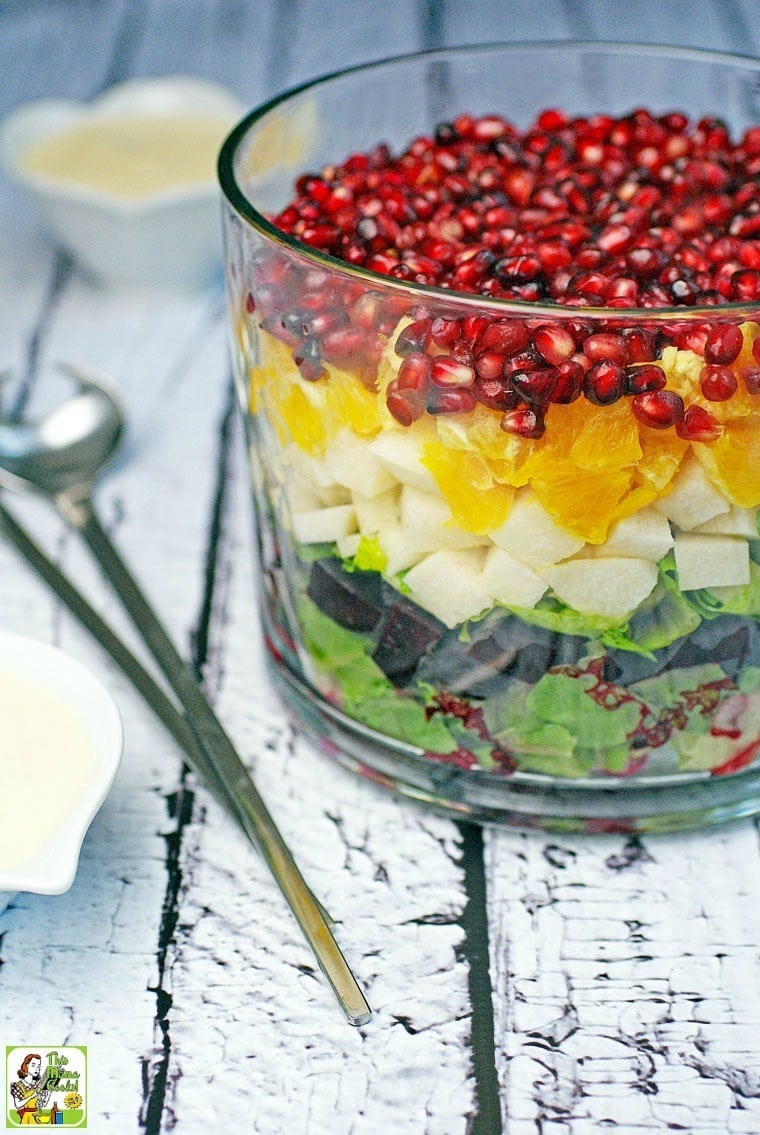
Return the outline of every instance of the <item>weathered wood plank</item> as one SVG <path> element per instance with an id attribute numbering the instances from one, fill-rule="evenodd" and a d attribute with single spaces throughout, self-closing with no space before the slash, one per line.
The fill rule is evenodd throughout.
<path id="1" fill-rule="evenodd" d="M 745 822 L 712 832 L 627 842 L 604 837 L 553 840 L 533 834 L 489 833 L 487 849 L 497 1044 L 503 1104 L 510 1134 L 521 1135 L 546 1123 L 566 1124 L 573 1133 L 595 1130 L 604 1121 L 630 1133 L 661 1129 L 672 1122 L 694 1132 L 746 1131 L 760 1124 L 760 1059 L 757 1043 L 760 996 L 751 975 L 756 966 L 760 933 L 760 884 L 757 871 L 757 825 Z"/>

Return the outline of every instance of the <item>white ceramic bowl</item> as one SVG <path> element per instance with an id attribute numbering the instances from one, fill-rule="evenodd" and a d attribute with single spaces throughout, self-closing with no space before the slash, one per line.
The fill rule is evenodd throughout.
<path id="1" fill-rule="evenodd" d="M 18 858 L 22 865 L 0 859 L 0 910 L 14 893 L 61 894 L 71 886 L 76 874 L 81 846 L 86 832 L 112 785 L 121 757 L 123 737 L 121 721 L 115 702 L 107 690 L 84 665 L 57 648 L 26 636 L 0 631 L 0 682 L 19 679 L 39 693 L 41 713 L 52 697 L 70 713 L 83 728 L 86 743 L 71 758 L 89 762 L 86 778 L 74 797 L 57 806 L 41 808 L 35 789 L 44 770 L 32 754 L 25 754 L 27 791 L 14 801 L 23 816 L 23 825 L 34 825 L 33 851 Z M 5 768 L 5 792 L 13 781 L 10 768 Z M 0 776 L 4 770 L 0 759 Z"/>
<path id="2" fill-rule="evenodd" d="M 138 116 L 194 115 L 220 118 L 231 127 L 240 115 L 242 106 L 226 88 L 201 80 L 182 76 L 129 81 L 114 87 L 90 103 L 54 99 L 36 100 L 13 111 L 0 126 L 0 157 L 7 173 L 26 190 L 52 232 L 96 281 L 113 288 L 195 289 L 206 282 L 221 261 L 220 206 L 215 170 L 205 181 L 172 186 L 132 197 L 26 170 L 23 158 L 31 145 L 81 124 Z"/>

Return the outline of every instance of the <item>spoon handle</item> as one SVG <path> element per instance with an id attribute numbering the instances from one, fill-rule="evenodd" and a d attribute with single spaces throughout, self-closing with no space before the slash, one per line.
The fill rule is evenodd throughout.
<path id="1" fill-rule="evenodd" d="M 251 840 L 256 844 L 312 949 L 349 1022 L 358 1026 L 369 1022 L 372 1012 L 333 936 L 323 911 L 314 898 L 242 761 L 202 692 L 191 669 L 179 654 L 163 626 L 99 521 L 88 495 L 61 494 L 55 501 L 60 513 L 83 537 L 127 611 L 184 709 L 197 744 L 214 768 Z"/>

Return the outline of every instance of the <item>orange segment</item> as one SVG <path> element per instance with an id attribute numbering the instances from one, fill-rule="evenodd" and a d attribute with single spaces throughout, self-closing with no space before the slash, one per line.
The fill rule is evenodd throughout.
<path id="1" fill-rule="evenodd" d="M 569 457 L 580 469 L 622 468 L 634 464 L 642 457 L 642 451 L 638 434 L 638 425 L 627 402 L 620 401 L 608 407 L 593 407 L 570 448 Z"/>
<path id="2" fill-rule="evenodd" d="M 621 513 L 621 505 L 631 486 L 631 469 L 582 469 L 567 462 L 532 479 L 532 487 L 544 508 L 559 525 L 590 543 L 599 544 L 606 539 L 610 525 Z"/>
<path id="3" fill-rule="evenodd" d="M 299 448 L 312 455 L 323 453 L 327 439 L 322 414 L 319 408 L 313 405 L 300 387 L 294 384 L 279 404 L 279 408 L 282 420 L 286 426 L 291 438 Z"/>
<path id="4" fill-rule="evenodd" d="M 427 442 L 424 447 L 421 462 L 432 474 L 455 522 L 467 531 L 479 534 L 485 534 L 501 526 L 509 513 L 514 497 L 514 489 L 507 485 L 496 483 L 486 460 L 479 454 L 466 450 L 449 448 L 438 442 Z"/>
<path id="5" fill-rule="evenodd" d="M 760 414 L 755 414 L 726 423 L 723 434 L 711 444 L 694 444 L 694 451 L 711 480 L 737 507 L 754 508 L 760 506 Z"/>
<path id="6" fill-rule="evenodd" d="M 360 435 L 374 435 L 381 429 L 382 419 L 377 396 L 351 375 L 333 366 L 328 366 L 328 377 L 325 383 L 325 407 L 328 423 L 330 418 Z"/>
<path id="7" fill-rule="evenodd" d="M 636 467 L 635 481 L 651 490 L 655 496 L 662 495 L 667 489 L 677 472 L 689 448 L 689 443 L 680 439 L 673 429 L 658 431 L 642 425 L 639 428 L 639 442 L 641 446 L 642 456 Z"/>

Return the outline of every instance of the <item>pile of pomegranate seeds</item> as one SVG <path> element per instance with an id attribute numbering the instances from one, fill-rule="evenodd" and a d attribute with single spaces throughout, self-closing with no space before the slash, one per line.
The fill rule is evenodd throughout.
<path id="1" fill-rule="evenodd" d="M 398 279 L 496 297 L 531 301 L 550 300 L 578 306 L 658 307 L 760 300 L 760 126 L 751 129 L 735 144 L 723 122 L 708 117 L 693 124 L 680 112 L 656 116 L 641 108 L 620 119 L 602 115 L 573 119 L 551 108 L 523 133 L 499 116 L 463 117 L 437 127 L 432 136 L 416 138 L 402 155 L 394 157 L 384 145 L 297 180 L 297 196 L 274 220 L 277 226 L 308 244 L 349 262 Z"/>
<path id="2" fill-rule="evenodd" d="M 502 412 L 502 428 L 528 438 L 542 437 L 547 406 L 584 397 L 602 407 L 628 395 L 636 418 L 654 428 L 674 427 L 686 440 L 714 440 L 721 428 L 705 407 L 685 407 L 680 396 L 663 389 L 666 377 L 656 362 L 667 343 L 697 351 L 705 360 L 700 392 L 709 403 L 731 399 L 741 381 L 750 394 L 760 392 L 760 356 L 738 376 L 732 368 L 744 345 L 739 327 L 722 321 L 629 326 L 612 312 L 606 324 L 583 319 L 583 308 L 681 308 L 760 303 L 760 127 L 752 127 L 735 143 L 722 121 L 708 117 L 693 123 L 677 112 L 656 116 L 642 108 L 620 118 L 601 115 L 578 119 L 549 108 L 523 133 L 498 115 L 460 117 L 415 140 L 397 157 L 385 145 L 297 179 L 295 199 L 272 220 L 278 227 L 318 250 L 393 279 L 491 298 L 557 305 L 565 310 L 556 322 L 448 313 L 421 304 L 409 311 L 389 299 L 342 284 L 327 300 L 313 270 L 298 284 L 290 278 L 292 310 L 267 309 L 267 289 L 281 297 L 280 282 L 266 277 L 258 303 L 267 329 L 292 345 L 302 377 L 314 381 L 325 375 L 324 361 L 347 365 L 371 385 L 384 340 L 403 313 L 412 319 L 395 342 L 402 366 L 387 392 L 388 408 L 400 424 L 409 425 L 423 414 L 465 413 L 480 403 Z"/>

